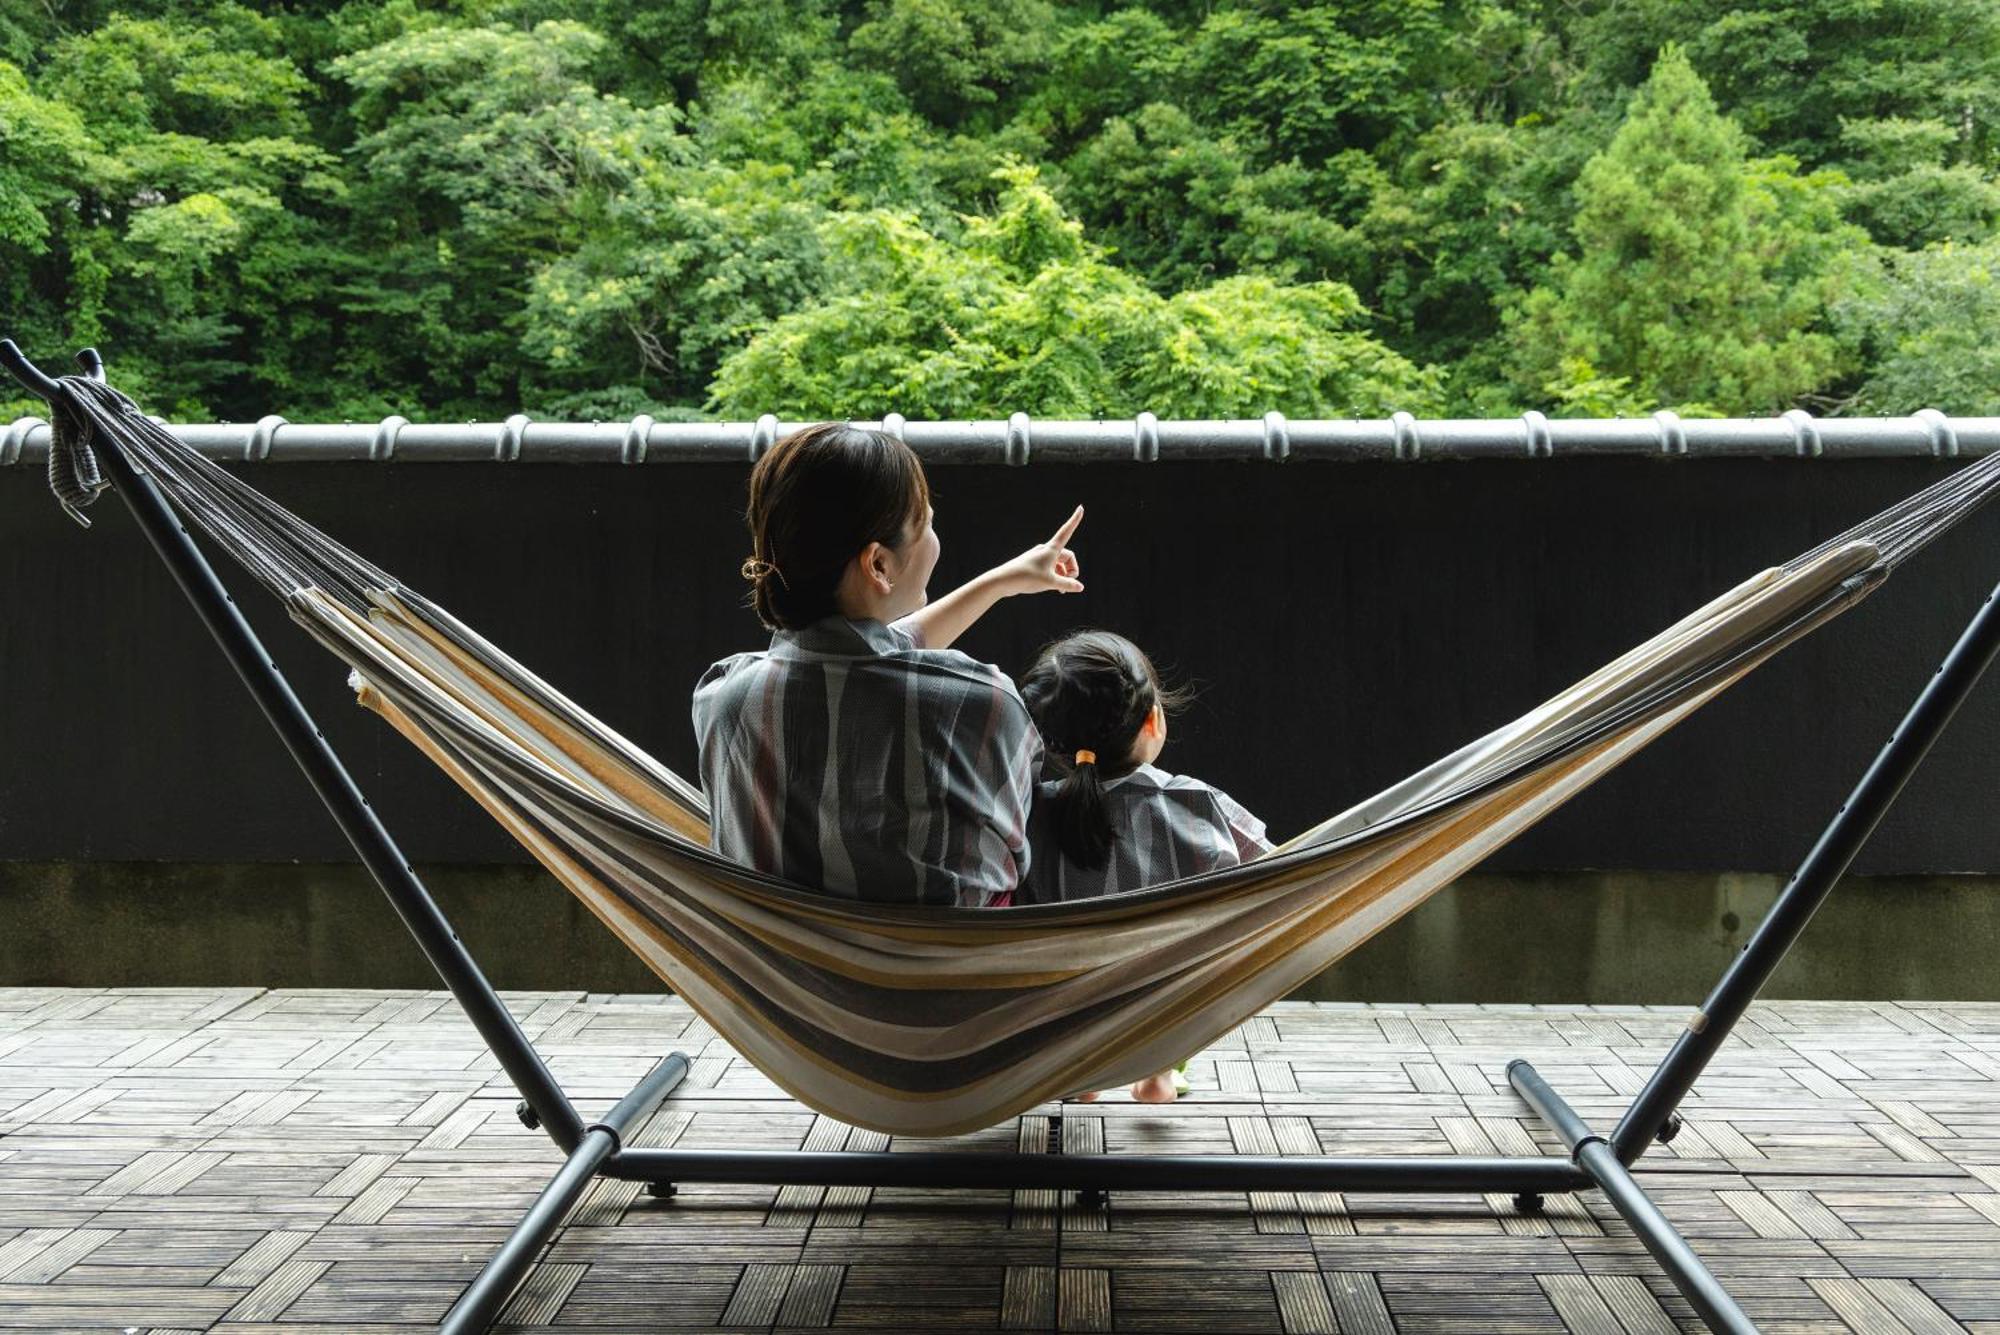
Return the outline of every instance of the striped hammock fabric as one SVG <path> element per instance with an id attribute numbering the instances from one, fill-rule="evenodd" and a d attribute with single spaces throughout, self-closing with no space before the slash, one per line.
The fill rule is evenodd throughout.
<path id="1" fill-rule="evenodd" d="M 880 905 L 836 899 L 756 873 L 711 853 L 702 794 L 446 612 L 191 450 L 108 385 L 69 376 L 50 458 L 51 486 L 73 513 L 102 489 L 93 449 L 117 448 L 155 479 L 181 514 L 287 603 L 295 620 L 349 666 L 359 697 L 447 773 L 731 1044 L 802 1104 L 846 1122 L 894 1134 L 947 1135 L 989 1126 L 1056 1096 L 1133 1081 L 1174 1064 L 1327 967 L 1502 846 L 1778 651 L 1867 596 L 1896 564 L 1972 510 L 2000 484 L 2000 454 L 1991 455 L 1789 563 L 1758 573 L 1527 713 L 1290 841 L 1257 862 L 1101 900 L 995 910 Z"/>

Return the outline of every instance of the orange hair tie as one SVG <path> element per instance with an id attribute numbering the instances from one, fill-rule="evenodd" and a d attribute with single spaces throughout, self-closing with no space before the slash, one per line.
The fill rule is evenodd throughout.
<path id="1" fill-rule="evenodd" d="M 1097 757 L 1094 751 L 1086 749 L 1080 749 L 1075 753 L 1074 764 L 1078 766 L 1096 763 Z"/>

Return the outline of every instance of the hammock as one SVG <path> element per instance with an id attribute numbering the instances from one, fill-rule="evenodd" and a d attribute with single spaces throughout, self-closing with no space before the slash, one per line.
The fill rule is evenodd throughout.
<path id="1" fill-rule="evenodd" d="M 287 604 L 294 619 L 349 666 L 358 696 L 454 779 L 729 1043 L 798 1101 L 842 1121 L 893 1134 L 946 1135 L 990 1126 L 1058 1095 L 1128 1082 L 1172 1065 L 1311 978 L 1496 850 L 1782 648 L 1863 599 L 1905 558 L 1964 517 L 2000 486 L 2000 454 L 1992 454 L 1788 563 L 1759 573 L 1520 717 L 1300 835 L 1256 862 L 1105 899 L 994 910 L 879 905 L 840 899 L 759 874 L 711 852 L 702 794 L 445 611 L 185 445 L 114 389 L 85 377 L 65 377 L 54 415 L 49 482 L 76 517 L 107 486 L 92 451 L 115 448 L 156 481 L 179 513 Z"/>

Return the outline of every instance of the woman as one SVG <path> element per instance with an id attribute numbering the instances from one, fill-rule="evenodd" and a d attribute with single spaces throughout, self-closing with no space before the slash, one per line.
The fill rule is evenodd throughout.
<path id="1" fill-rule="evenodd" d="M 756 612 L 773 634 L 769 650 L 732 656 L 712 665 L 695 690 L 693 715 L 714 848 L 751 867 L 836 895 L 870 900 L 984 907 L 1006 904 L 1028 865 L 1027 814 L 1041 758 L 1041 741 L 1011 680 L 949 646 L 999 600 L 1017 593 L 1082 591 L 1076 557 L 1066 546 L 1082 519 L 1080 506 L 1051 538 L 933 603 L 926 588 L 940 552 L 923 468 L 909 447 L 882 432 L 824 423 L 776 442 L 752 469 L 747 517 L 753 552 L 742 568 Z"/>

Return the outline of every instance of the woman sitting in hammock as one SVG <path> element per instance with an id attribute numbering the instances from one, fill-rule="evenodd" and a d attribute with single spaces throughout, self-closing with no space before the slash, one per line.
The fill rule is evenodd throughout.
<path id="1" fill-rule="evenodd" d="M 747 518 L 753 553 L 742 567 L 756 612 L 773 634 L 768 651 L 738 654 L 712 665 L 695 690 L 693 715 L 715 849 L 751 867 L 840 896 L 871 900 L 984 907 L 1006 904 L 1028 866 L 1027 815 L 1041 760 L 1041 741 L 1012 682 L 998 670 L 949 647 L 999 599 L 1024 592 L 1081 592 L 1077 559 L 1065 546 L 1082 519 L 1080 506 L 1050 539 L 932 603 L 925 592 L 939 553 L 924 471 L 913 450 L 882 432 L 824 423 L 776 441 L 751 472 Z"/>

